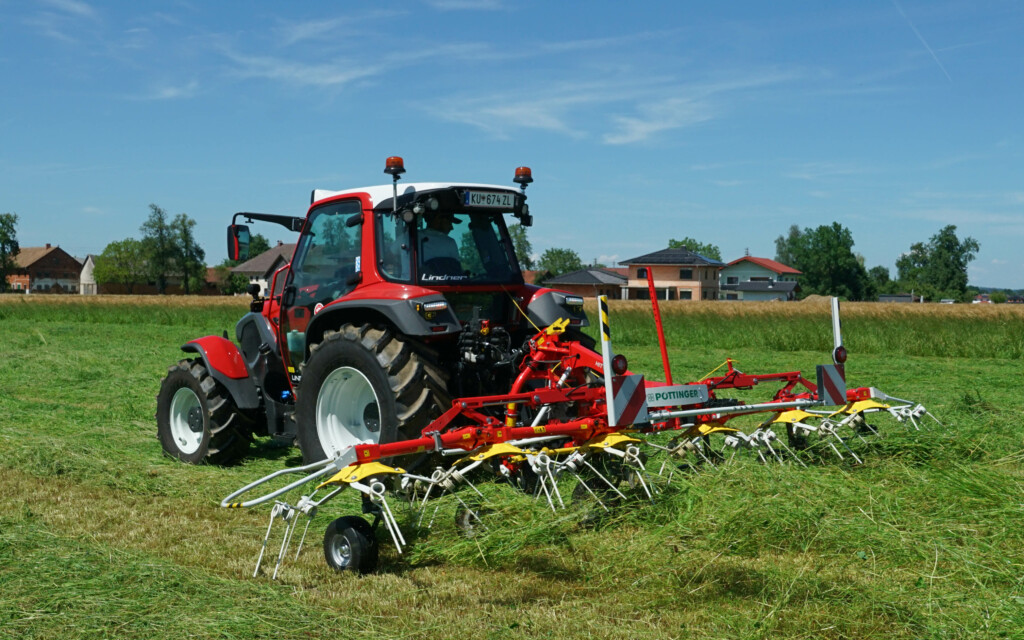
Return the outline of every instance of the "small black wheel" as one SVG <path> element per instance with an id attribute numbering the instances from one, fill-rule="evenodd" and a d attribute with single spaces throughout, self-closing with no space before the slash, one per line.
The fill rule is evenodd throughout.
<path id="1" fill-rule="evenodd" d="M 355 571 L 361 574 L 372 573 L 376 568 L 379 555 L 379 549 L 373 529 L 367 521 L 357 516 L 343 516 L 331 522 L 326 529 L 323 546 L 325 558 L 328 565 L 337 572 Z"/>
<path id="2" fill-rule="evenodd" d="M 167 376 L 163 379 L 157 399 L 157 434 L 164 451 L 170 456 L 193 465 L 207 461 L 217 464 L 229 464 L 244 456 L 250 445 L 251 431 L 245 427 L 246 419 L 237 408 L 229 393 L 215 381 L 202 361 L 198 360 L 183 360 L 169 369 Z"/>

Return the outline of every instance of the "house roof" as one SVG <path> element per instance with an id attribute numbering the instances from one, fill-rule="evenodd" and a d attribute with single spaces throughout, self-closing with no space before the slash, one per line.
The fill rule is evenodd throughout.
<path id="1" fill-rule="evenodd" d="M 693 252 L 683 247 L 665 249 L 620 262 L 619 264 L 632 265 L 675 265 L 714 266 L 719 267 L 724 266 L 722 262 L 708 258 Z"/>
<path id="2" fill-rule="evenodd" d="M 777 281 L 773 282 L 767 281 L 747 281 L 732 285 L 720 285 L 721 290 L 733 291 L 754 292 L 778 292 L 789 293 L 793 291 L 798 287 L 798 283 L 794 281 Z"/>
<path id="3" fill-rule="evenodd" d="M 604 269 L 594 268 L 576 271 L 548 279 L 545 283 L 547 285 L 602 285 L 606 284 L 620 286 L 626 283 L 628 279 L 626 276 Z"/>
<path id="4" fill-rule="evenodd" d="M 725 266 L 732 266 L 743 261 L 748 261 L 781 275 L 785 274 L 802 275 L 800 271 L 784 264 L 770 259 L 751 256 L 744 256 L 729 263 Z"/>
<path id="5" fill-rule="evenodd" d="M 20 247 L 19 252 L 15 257 L 15 261 L 18 268 L 27 268 L 48 254 L 58 249 L 58 247 L 48 246 L 44 247 Z"/>
<path id="6" fill-rule="evenodd" d="M 550 272 L 547 270 L 522 270 L 522 273 L 525 283 L 530 284 L 535 284 L 538 278 L 542 279 L 550 276 Z"/>
<path id="7" fill-rule="evenodd" d="M 275 266 L 282 261 L 286 263 L 290 260 L 296 246 L 295 244 L 288 244 L 282 243 L 231 269 L 232 273 L 238 273 L 246 275 L 268 275 Z"/>

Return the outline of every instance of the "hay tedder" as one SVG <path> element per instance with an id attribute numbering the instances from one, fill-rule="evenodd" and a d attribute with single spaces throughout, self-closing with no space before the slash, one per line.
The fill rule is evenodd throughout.
<path id="1" fill-rule="evenodd" d="M 315 191 L 305 219 L 247 212 L 235 217 L 279 223 L 301 234 L 292 260 L 276 272 L 265 297 L 253 289 L 252 309 L 235 328 L 240 348 L 225 337 L 207 336 L 182 347 L 198 355 L 171 368 L 158 396 L 158 433 L 166 453 L 188 462 L 227 461 L 242 454 L 254 433 L 299 443 L 304 465 L 277 471 L 232 493 L 220 505 L 231 508 L 271 504 L 270 520 L 257 563 L 258 573 L 275 521 L 286 523 L 274 571 L 275 578 L 301 521 L 300 551 L 312 518 L 346 488 L 360 494 L 362 515 L 344 515 L 329 523 L 322 543 L 328 565 L 338 570 L 373 572 L 378 562 L 378 532 L 400 552 L 409 545 L 402 527 L 419 526 L 444 500 L 456 503 L 456 523 L 467 532 L 481 525 L 487 500 L 477 485 L 490 480 L 535 497 L 555 511 L 577 501 L 604 511 L 634 495 L 650 501 L 689 471 L 718 466 L 744 450 L 760 460 L 801 464 L 825 455 L 860 464 L 855 441 L 878 435 L 872 414 L 886 414 L 919 430 L 928 412 L 922 405 L 896 398 L 869 387 L 846 388 L 838 301 L 832 301 L 834 344 L 831 364 L 818 366 L 814 383 L 797 371 L 747 375 L 727 360 L 724 373 L 686 384 L 673 384 L 655 302 L 666 382 L 652 382 L 630 372 L 625 358 L 612 350 L 607 300 L 599 300 L 601 347 L 580 330 L 588 324 L 581 297 L 524 283 L 502 214 L 511 213 L 524 225 L 532 223 L 524 191 L 533 178 L 525 166 L 515 170 L 520 191 L 492 185 L 420 183 L 398 190 L 402 159 L 389 157 L 385 171 L 394 178 L 391 185 L 338 192 Z M 722 395 L 768 383 L 781 386 L 762 402 L 746 402 Z M 228 230 L 229 256 L 244 257 L 249 228 L 234 223 Z M 764 415 L 754 429 L 731 426 L 734 417 Z M 399 502 L 413 512 L 399 519 Z"/>

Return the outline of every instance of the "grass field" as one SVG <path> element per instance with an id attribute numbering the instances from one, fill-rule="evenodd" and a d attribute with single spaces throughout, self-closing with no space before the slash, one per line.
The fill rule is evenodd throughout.
<path id="1" fill-rule="evenodd" d="M 159 382 L 188 339 L 232 328 L 247 306 L 242 299 L 0 297 L 0 638 L 644 638 L 1024 638 L 1024 366 L 1024 309 L 1001 306 L 848 304 L 843 308 L 849 382 L 924 402 L 949 428 L 916 433 L 890 420 L 879 420 L 884 437 L 858 447 L 867 463 L 857 467 L 828 458 L 809 467 L 762 465 L 748 459 L 685 477 L 653 505 L 639 501 L 594 524 L 570 511 L 556 516 L 526 498 L 499 491 L 504 508 L 488 517 L 488 530 L 466 539 L 444 513 L 428 536 L 416 532 L 410 553 L 399 558 L 385 545 L 380 573 L 362 578 L 332 573 L 323 562 L 319 539 L 329 519 L 359 510 L 353 500 L 336 501 L 315 521 L 301 558 L 284 566 L 279 580 L 251 576 L 268 510 L 219 510 L 219 499 L 255 478 L 299 461 L 298 451 L 261 442 L 243 464 L 228 468 L 186 466 L 161 456 L 153 415 Z M 697 379 L 732 356 L 746 372 L 804 370 L 827 360 L 832 334 L 824 304 L 693 303 L 663 305 L 675 380 Z M 612 303 L 612 335 L 635 369 L 661 380 L 661 365 L 649 311 L 642 304 Z"/>

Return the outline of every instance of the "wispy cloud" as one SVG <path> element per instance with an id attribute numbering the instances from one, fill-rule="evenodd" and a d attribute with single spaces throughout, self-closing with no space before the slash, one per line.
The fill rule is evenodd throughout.
<path id="1" fill-rule="evenodd" d="M 46 5 L 61 12 L 83 18 L 95 19 L 97 15 L 93 7 L 86 3 L 76 0 L 42 0 L 42 4 Z"/>
<path id="2" fill-rule="evenodd" d="M 156 86 L 144 94 L 132 98 L 141 101 L 157 101 L 166 100 L 185 99 L 193 97 L 197 94 L 200 86 L 198 81 L 193 80 L 183 85 L 166 85 Z"/>
<path id="3" fill-rule="evenodd" d="M 876 169 L 850 164 L 844 164 L 828 162 L 809 162 L 800 164 L 783 174 L 787 178 L 811 181 L 816 181 L 825 178 L 872 173 Z"/>
<path id="4" fill-rule="evenodd" d="M 261 78 L 299 85 L 330 87 L 342 86 L 357 80 L 377 75 L 384 70 L 385 65 L 379 63 L 366 63 L 342 58 L 330 62 L 310 63 L 270 56 L 253 56 L 225 50 L 225 55 L 237 65 L 233 73 L 244 78 Z"/>
<path id="5" fill-rule="evenodd" d="M 501 10 L 505 8 L 502 0 L 427 0 L 426 4 L 438 10 L 447 11 L 463 10 L 488 11 Z"/>
<path id="6" fill-rule="evenodd" d="M 721 117 L 730 110 L 734 100 L 745 99 L 749 92 L 776 85 L 795 79 L 799 74 L 769 71 L 765 73 L 739 76 L 725 75 L 719 79 L 667 87 L 656 87 L 654 91 L 637 96 L 635 104 L 636 114 L 627 116 L 612 116 L 615 130 L 604 135 L 603 140 L 606 144 L 617 145 L 645 142 L 656 135 L 666 131 L 687 127 Z M 651 96 L 666 94 L 670 96 L 659 100 Z"/>

